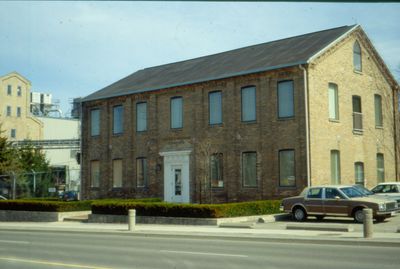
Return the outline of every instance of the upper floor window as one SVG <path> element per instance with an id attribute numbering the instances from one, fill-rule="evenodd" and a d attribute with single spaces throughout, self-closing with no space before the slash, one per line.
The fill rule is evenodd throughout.
<path id="1" fill-rule="evenodd" d="M 12 95 L 12 86 L 11 85 L 7 85 L 7 95 Z"/>
<path id="2" fill-rule="evenodd" d="M 241 89 L 241 109 L 242 121 L 245 122 L 252 121 L 256 121 L 256 89 L 253 85 L 252 87 L 246 87 Z"/>
<path id="3" fill-rule="evenodd" d="M 145 187 L 148 185 L 147 178 L 147 162 L 146 158 L 137 158 L 136 161 L 136 173 L 137 183 L 137 187 Z"/>
<path id="4" fill-rule="evenodd" d="M 17 95 L 20 96 L 22 95 L 22 90 L 21 86 L 18 86 L 17 89 Z"/>
<path id="5" fill-rule="evenodd" d="M 341 182 L 341 178 L 340 159 L 340 152 L 337 150 L 331 150 L 330 156 L 331 170 L 331 184 L 340 184 Z"/>
<path id="6" fill-rule="evenodd" d="M 91 136 L 96 136 L 100 135 L 100 109 L 94 109 L 92 110 L 91 111 L 91 115 L 90 121 L 91 127 Z"/>
<path id="7" fill-rule="evenodd" d="M 257 164 L 256 166 L 257 160 L 257 153 L 255 152 L 246 152 L 242 153 L 242 174 L 243 186 L 246 187 L 256 187 L 257 185 Z"/>
<path id="8" fill-rule="evenodd" d="M 352 96 L 352 100 L 353 116 L 353 130 L 358 132 L 362 132 L 363 130 L 362 108 L 361 101 L 361 97 L 359 96 Z"/>
<path id="9" fill-rule="evenodd" d="M 147 129 L 147 103 L 145 102 L 141 102 L 136 104 L 136 128 L 138 132 L 146 131 Z"/>
<path id="10" fill-rule="evenodd" d="M 170 106 L 171 122 L 171 128 L 174 129 L 178 129 L 183 127 L 183 98 L 181 97 L 175 97 L 171 98 Z"/>
<path id="11" fill-rule="evenodd" d="M 209 124 L 211 125 L 218 124 L 222 124 L 222 95 L 221 91 L 216 91 L 214 92 L 210 92 L 209 95 Z"/>
<path id="12" fill-rule="evenodd" d="M 215 153 L 217 154 L 212 154 L 210 160 L 210 175 L 211 187 L 216 188 L 220 187 L 220 188 L 224 187 L 223 174 L 223 154 L 221 153 Z"/>
<path id="13" fill-rule="evenodd" d="M 361 48 L 358 42 L 356 41 L 353 46 L 353 62 L 354 70 L 362 72 L 362 63 L 361 52 Z"/>
<path id="14" fill-rule="evenodd" d="M 17 107 L 17 117 L 21 117 L 21 107 Z"/>
<path id="15" fill-rule="evenodd" d="M 90 181 L 91 187 L 92 187 L 96 188 L 100 186 L 100 162 L 97 160 L 95 160 L 90 162 Z"/>
<path id="16" fill-rule="evenodd" d="M 6 109 L 6 116 L 11 116 L 11 106 L 7 106 Z"/>
<path id="17" fill-rule="evenodd" d="M 333 83 L 329 83 L 328 95 L 329 101 L 329 119 L 334 120 L 339 120 L 338 97 L 338 89 L 337 85 Z"/>
<path id="18" fill-rule="evenodd" d="M 290 149 L 291 150 L 280 150 L 279 153 L 279 185 L 283 187 L 292 187 L 296 185 L 295 178 L 295 151 Z"/>
<path id="19" fill-rule="evenodd" d="M 294 117 L 294 94 L 293 81 L 291 80 L 289 81 L 283 81 L 278 83 L 278 118 L 289 118 Z"/>
<path id="20" fill-rule="evenodd" d="M 16 129 L 11 129 L 11 138 L 16 138 Z"/>
<path id="21" fill-rule="evenodd" d="M 385 181 L 385 177 L 384 160 L 384 155 L 380 153 L 378 153 L 377 156 L 377 183 L 380 183 Z"/>
<path id="22" fill-rule="evenodd" d="M 375 117 L 375 126 L 378 127 L 382 127 L 383 125 L 382 105 L 382 98 L 380 95 L 376 94 L 374 96 Z"/>
<path id="23" fill-rule="evenodd" d="M 119 134 L 123 133 L 123 107 L 122 105 L 118 105 L 118 106 L 113 107 L 113 134 Z"/>
<path id="24" fill-rule="evenodd" d="M 355 184 L 361 185 L 364 186 L 364 166 L 363 162 L 357 162 L 354 164 L 355 172 Z"/>
<path id="25" fill-rule="evenodd" d="M 122 187 L 122 170 L 123 172 L 122 165 L 122 160 L 120 159 L 114 159 L 112 163 L 113 165 L 113 188 L 118 188 Z"/>

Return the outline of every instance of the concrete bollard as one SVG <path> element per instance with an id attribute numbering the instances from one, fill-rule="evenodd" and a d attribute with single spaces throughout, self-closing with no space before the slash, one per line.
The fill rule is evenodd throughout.
<path id="1" fill-rule="evenodd" d="M 363 210 L 363 230 L 364 238 L 372 238 L 373 234 L 373 213 L 372 209 L 368 208 L 364 209 Z"/>
<path id="2" fill-rule="evenodd" d="M 133 231 L 135 230 L 136 218 L 136 210 L 134 209 L 129 209 L 128 224 L 129 228 L 128 226 L 129 231 Z"/>

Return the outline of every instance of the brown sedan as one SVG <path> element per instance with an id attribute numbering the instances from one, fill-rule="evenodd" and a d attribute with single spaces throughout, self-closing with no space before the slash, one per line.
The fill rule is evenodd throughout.
<path id="1" fill-rule="evenodd" d="M 397 203 L 393 201 L 383 199 L 368 197 L 366 196 L 353 186 L 341 186 L 315 186 L 304 189 L 302 193 L 298 196 L 283 199 L 282 201 L 281 210 L 288 213 L 291 213 L 294 219 L 298 221 L 304 221 L 309 216 L 314 216 L 318 219 L 322 219 L 326 216 L 332 216 L 353 217 L 355 221 L 360 223 L 363 222 L 363 215 L 362 210 L 365 208 L 372 208 L 374 218 L 378 221 L 382 221 L 386 218 L 390 217 L 394 212 L 398 211 Z"/>

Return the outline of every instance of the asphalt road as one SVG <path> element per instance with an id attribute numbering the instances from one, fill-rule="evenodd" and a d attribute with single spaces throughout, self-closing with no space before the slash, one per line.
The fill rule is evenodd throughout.
<path id="1" fill-rule="evenodd" d="M 152 236 L 125 234 L 115 234 L 60 232 L 16 231 L 0 231 L 0 268 L 4 269 L 69 268 L 96 268 L 100 269 L 111 268 L 202 268 L 243 268 L 247 269 L 254 268 L 299 268 L 315 269 L 340 268 L 352 269 L 357 268 L 370 269 L 383 268 L 398 268 L 400 261 L 399 248 L 349 245 L 312 244 L 263 242 L 240 238 L 233 240 L 222 239 Z"/>

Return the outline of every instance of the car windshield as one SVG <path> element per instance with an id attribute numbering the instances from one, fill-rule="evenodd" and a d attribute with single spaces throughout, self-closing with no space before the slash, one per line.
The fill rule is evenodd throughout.
<path id="1" fill-rule="evenodd" d="M 366 196 L 363 193 L 356 188 L 354 187 L 344 187 L 339 189 L 341 190 L 341 191 L 346 194 L 349 198 L 359 197 Z"/>
<path id="2" fill-rule="evenodd" d="M 362 193 L 362 194 L 366 196 L 372 195 L 375 194 L 363 186 L 359 185 L 354 185 L 353 187 L 355 188 Z"/>

